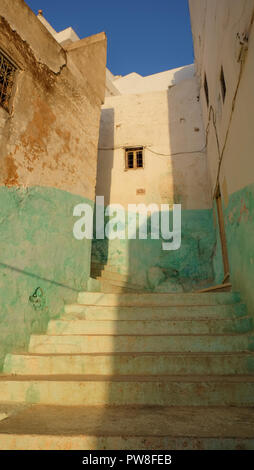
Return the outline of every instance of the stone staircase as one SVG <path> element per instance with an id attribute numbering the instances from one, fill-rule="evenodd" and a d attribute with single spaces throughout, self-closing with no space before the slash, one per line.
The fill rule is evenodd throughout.
<path id="1" fill-rule="evenodd" d="M 77 304 L 66 306 L 64 315 L 60 319 L 50 321 L 46 335 L 32 335 L 28 352 L 7 355 L 3 373 L 0 378 L 0 448 L 5 449 L 172 449 L 254 449 L 254 343 L 253 324 L 238 293 L 170 294 L 84 292 L 79 294 Z"/>
<path id="2" fill-rule="evenodd" d="M 118 293 L 127 292 L 132 293 L 144 291 L 144 287 L 136 284 L 134 285 L 132 280 L 129 275 L 118 272 L 117 267 L 110 265 L 103 265 L 96 263 L 92 263 L 91 270 L 91 290 L 101 291 L 105 293 Z M 97 283 L 93 283 L 94 279 Z"/>

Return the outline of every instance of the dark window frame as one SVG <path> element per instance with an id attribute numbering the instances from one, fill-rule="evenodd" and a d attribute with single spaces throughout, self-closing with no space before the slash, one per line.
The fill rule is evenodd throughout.
<path id="1" fill-rule="evenodd" d="M 125 170 L 134 170 L 143 169 L 144 167 L 144 148 L 142 147 L 133 147 L 129 148 L 125 148 Z"/>
<path id="2" fill-rule="evenodd" d="M 15 86 L 16 75 L 18 67 L 8 55 L 0 48 L 0 107 L 4 109 L 5 111 L 10 112 L 11 108 L 13 95 L 13 91 Z"/>
<path id="3" fill-rule="evenodd" d="M 203 87 L 204 85 L 204 91 L 206 99 L 207 107 L 209 107 L 209 101 L 210 103 L 209 96 L 209 90 L 207 78 L 206 72 L 204 75 L 204 82 Z"/>
<path id="4" fill-rule="evenodd" d="M 227 92 L 227 89 L 225 77 L 223 66 L 221 67 L 220 76 L 220 80 L 221 90 L 223 102 L 224 104 L 226 96 Z"/>

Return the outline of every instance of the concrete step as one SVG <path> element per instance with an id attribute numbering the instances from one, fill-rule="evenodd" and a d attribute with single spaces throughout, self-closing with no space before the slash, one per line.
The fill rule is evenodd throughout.
<path id="1" fill-rule="evenodd" d="M 79 406 L 75 407 L 34 405 L 28 407 L 15 416 L 9 418 L 0 423 L 0 445 L 2 450 L 105 450 L 119 449 L 119 450 L 227 450 L 254 450 L 254 408 L 242 407 L 163 407 L 99 407 Z"/>
<path id="2" fill-rule="evenodd" d="M 101 269 L 99 276 L 104 279 L 106 280 L 110 280 L 123 282 L 132 284 L 132 277 L 128 275 L 119 273 L 119 272 L 107 270 L 108 269 L 103 269 L 102 271 Z"/>
<path id="3" fill-rule="evenodd" d="M 87 282 L 86 292 L 94 292 L 111 293 L 120 294 L 118 293 L 126 292 L 133 293 L 133 288 L 123 287 L 120 285 L 115 285 L 109 282 L 110 281 L 100 280 L 100 278 L 94 278 L 90 277 Z"/>
<path id="4" fill-rule="evenodd" d="M 251 331 L 253 327 L 253 323 L 251 317 L 244 317 L 237 319 L 224 319 L 218 320 L 214 319 L 182 320 L 127 320 L 116 321 L 106 320 L 57 320 L 49 322 L 47 334 L 50 335 L 138 335 L 159 335 L 182 334 L 180 335 L 195 334 L 200 335 L 232 333 L 245 333 Z"/>
<path id="5" fill-rule="evenodd" d="M 105 269 L 105 265 L 98 263 L 93 263 L 92 261 L 91 266 L 91 274 L 93 275 L 98 273 L 99 274 Z"/>
<path id="6" fill-rule="evenodd" d="M 6 419 L 19 413 L 19 412 L 24 410 L 27 406 L 25 403 L 10 403 L 6 402 L 4 403 L 0 403 L 0 422 Z M 1 446 L 1 439 L 0 442 L 0 448 L 2 451 Z"/>
<path id="7" fill-rule="evenodd" d="M 111 274 L 119 274 L 122 276 L 129 277 L 129 271 L 127 268 L 121 269 L 120 270 L 119 265 L 105 264 L 98 263 L 94 263 L 92 262 L 91 266 L 91 270 L 92 274 L 97 273 L 99 274 L 103 272 Z"/>
<path id="8" fill-rule="evenodd" d="M 65 313 L 61 319 L 65 319 L 110 320 L 176 320 L 201 319 L 203 318 L 216 319 L 239 318 L 247 315 L 246 305 L 239 303 L 234 304 L 202 306 L 204 305 L 184 306 L 150 307 L 122 307 L 90 306 L 86 306 L 78 304 L 68 305 L 65 306 Z"/>
<path id="9" fill-rule="evenodd" d="M 38 375 L 61 375 L 74 374 L 79 375 L 83 374 L 106 375 L 191 375 L 215 375 L 254 374 L 254 353 L 191 353 L 130 353 L 108 354 L 64 354 L 60 355 L 38 354 L 8 354 L 5 359 L 4 368 L 4 373 L 8 374 L 27 375 L 37 374 Z"/>
<path id="10" fill-rule="evenodd" d="M 120 288 L 128 289 L 130 292 L 135 291 L 140 292 L 138 291 L 143 291 L 145 290 L 142 286 L 136 285 L 131 284 L 131 282 L 119 280 L 115 280 L 104 276 L 96 276 L 96 280 L 99 281 L 102 287 L 105 286 L 122 287 Z"/>
<path id="11" fill-rule="evenodd" d="M 30 341 L 29 352 L 42 354 L 47 353 L 57 354 L 58 353 L 91 353 L 142 352 L 229 352 L 254 351 L 254 337 L 246 335 L 231 335 L 226 335 L 145 335 L 136 336 L 120 335 L 60 335 L 56 336 L 50 335 L 32 335 Z"/>
<path id="12" fill-rule="evenodd" d="M 208 305 L 231 304 L 236 302 L 240 302 L 240 295 L 237 293 L 226 293 L 182 294 L 148 293 L 123 294 L 119 295 L 107 293 L 107 294 L 96 292 L 84 292 L 79 294 L 78 299 L 78 303 L 84 305 L 88 305 L 123 306 L 146 306 L 150 307 L 155 306 L 186 305 Z"/>
<path id="13" fill-rule="evenodd" d="M 76 406 L 80 405 L 93 406 L 204 406 L 254 406 L 254 376 L 141 376 L 91 376 L 87 375 L 75 376 L 52 376 L 4 376 L 0 376 L 0 401 L 3 402 L 57 405 L 63 403 L 67 406 Z"/>
<path id="14" fill-rule="evenodd" d="M 123 283 L 118 283 L 117 281 L 115 284 L 113 280 L 112 282 L 99 278 L 97 276 L 95 280 L 99 283 L 99 287 L 97 288 L 95 292 L 108 293 L 106 294 L 123 293 L 133 293 L 133 291 L 138 291 L 138 289 L 134 289 L 134 287 Z"/>
<path id="15" fill-rule="evenodd" d="M 91 277 L 94 278 L 101 277 L 105 280 L 114 281 L 121 281 L 129 283 L 132 283 L 132 279 L 133 279 L 129 274 L 128 272 L 124 273 L 120 273 L 117 268 L 117 266 L 114 270 L 113 267 L 103 266 L 99 267 L 101 268 L 98 267 L 91 269 Z"/>

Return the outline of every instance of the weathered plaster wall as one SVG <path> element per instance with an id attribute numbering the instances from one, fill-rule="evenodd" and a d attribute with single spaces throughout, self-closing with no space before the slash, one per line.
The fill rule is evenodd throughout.
<path id="1" fill-rule="evenodd" d="M 173 84 L 168 90 L 168 82 L 163 91 L 135 94 L 127 92 L 119 96 L 107 97 L 102 110 L 99 146 L 99 155 L 96 194 L 105 196 L 105 204 L 114 203 L 122 204 L 126 211 L 129 204 L 149 203 L 164 204 L 182 203 L 183 236 L 181 249 L 176 252 L 166 253 L 162 251 L 161 240 L 135 241 L 131 240 L 97 241 L 93 243 L 93 260 L 117 266 L 120 271 L 129 273 L 134 281 L 152 288 L 157 287 L 158 279 L 165 283 L 164 288 L 169 290 L 180 289 L 190 290 L 199 281 L 204 284 L 205 280 L 211 284 L 213 280 L 212 259 L 214 248 L 214 231 L 206 160 L 204 131 L 196 81 L 195 77 L 187 78 L 190 71 L 188 66 L 186 73 L 181 69 L 167 74 Z M 144 146 L 144 168 L 135 170 L 125 170 L 125 147 Z"/>
<path id="2" fill-rule="evenodd" d="M 111 73 L 109 69 L 106 69 L 106 85 L 105 96 L 113 96 L 120 95 L 120 93 L 113 83 L 114 77 L 112 73 Z"/>
<path id="3" fill-rule="evenodd" d="M 85 198 L 58 189 L 36 186 L 23 189 L 15 187 L 7 189 L 3 185 L 0 189 L 0 221 L 1 227 L 0 244 L 1 248 L 0 275 L 0 369 L 4 356 L 11 350 L 25 350 L 28 345 L 31 332 L 44 332 L 50 317 L 59 316 L 64 304 L 76 300 L 79 291 L 84 289 L 90 268 L 90 253 L 91 247 L 88 241 L 80 242 L 74 239 L 72 232 L 73 226 L 73 207 L 80 202 L 93 203 Z"/>
<path id="4" fill-rule="evenodd" d="M 66 46 L 72 44 L 72 43 L 77 41 L 80 39 L 76 33 L 73 29 L 73 28 L 69 27 L 59 32 L 56 31 L 44 17 L 42 12 L 40 9 L 38 14 L 37 17 L 50 33 L 58 43 L 65 47 Z"/>
<path id="5" fill-rule="evenodd" d="M 120 96 L 106 98 L 105 103 L 102 108 L 99 147 L 99 157 L 96 195 L 105 195 L 105 203 L 120 203 L 126 207 L 130 203 L 166 203 L 181 202 L 185 209 L 207 209 L 211 207 L 209 195 L 206 190 L 208 183 L 207 176 L 206 157 L 204 151 L 205 141 L 200 106 L 197 100 L 197 91 L 195 79 L 185 80 L 165 91 L 132 95 L 125 94 Z M 144 146 L 144 168 L 135 170 L 125 170 L 125 147 Z M 141 188 L 145 190 L 145 194 L 137 195 L 136 191 Z"/>
<path id="6" fill-rule="evenodd" d="M 176 69 L 169 70 L 144 77 L 136 73 L 131 73 L 125 76 L 116 77 L 112 77 L 112 81 L 114 86 L 119 90 L 120 94 L 132 94 L 152 92 L 165 90 L 169 87 L 176 84 L 181 80 L 185 80 L 193 78 L 194 74 L 194 66 L 192 63 L 191 65 L 180 67 Z"/>
<path id="7" fill-rule="evenodd" d="M 162 251 L 162 238 L 155 240 L 151 239 L 149 232 L 147 241 L 138 239 L 138 230 L 136 240 L 97 240 L 93 242 L 92 251 L 93 261 L 105 265 L 111 266 L 120 273 L 129 276 L 133 285 L 143 286 L 151 290 L 155 290 L 159 292 L 187 292 L 212 285 L 214 278 L 212 259 L 215 247 L 215 236 L 211 210 L 182 210 L 182 244 L 180 249 L 176 251 Z M 126 212 L 126 232 L 128 229 Z M 151 224 L 149 219 L 148 226 Z"/>
<path id="8" fill-rule="evenodd" d="M 4 354 L 14 348 L 26 348 L 31 331 L 44 329 L 48 318 L 59 314 L 65 303 L 76 299 L 78 291 L 83 289 L 90 272 L 91 242 L 77 242 L 73 236 L 73 209 L 76 204 L 84 201 L 93 205 L 95 193 L 98 137 L 101 105 L 104 98 L 106 54 L 106 41 L 104 33 L 91 38 L 79 41 L 65 49 L 60 46 L 22 0 L 11 2 L 3 0 L 0 5 L 0 47 L 18 65 L 12 107 L 9 113 L 0 107 L 0 221 L 1 225 L 0 238 L 1 255 L 0 260 L 0 317 L 1 327 L 0 366 Z M 93 69 L 93 74 L 87 73 L 87 69 Z M 38 288 L 38 297 L 32 297 Z"/>
<path id="9" fill-rule="evenodd" d="M 254 65 L 254 35 L 253 30 L 254 0 L 244 0 L 240 2 L 235 0 L 223 0 L 216 2 L 190 0 L 190 6 L 197 72 L 200 80 L 201 88 L 201 99 L 205 126 L 207 126 L 208 162 L 211 184 L 212 195 L 214 195 L 218 182 L 221 189 L 231 275 L 234 289 L 239 289 L 243 294 L 251 312 L 253 312 L 254 303 L 253 284 L 254 279 L 253 204 L 254 162 L 253 158 L 254 142 L 253 124 L 254 114 L 254 92 L 253 87 Z M 221 65 L 223 66 L 227 90 L 224 104 L 222 97 L 220 78 Z M 207 108 L 203 86 L 203 79 L 205 71 L 207 75 L 210 102 Z"/>

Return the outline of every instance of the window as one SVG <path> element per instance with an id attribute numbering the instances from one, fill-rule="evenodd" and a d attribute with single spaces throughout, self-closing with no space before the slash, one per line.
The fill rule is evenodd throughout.
<path id="1" fill-rule="evenodd" d="M 204 80 L 204 90 L 206 98 L 207 106 L 209 106 L 209 93 L 208 86 L 207 77 L 205 73 Z"/>
<path id="2" fill-rule="evenodd" d="M 221 67 L 221 72 L 220 77 L 221 87 L 223 102 L 225 101 L 226 93 L 226 85 L 224 73 L 223 67 Z"/>
<path id="3" fill-rule="evenodd" d="M 0 104 L 5 110 L 9 111 L 10 107 L 10 101 L 14 82 L 15 74 L 17 67 L 6 57 L 4 53 L 0 49 Z"/>
<path id="4" fill-rule="evenodd" d="M 136 169 L 143 168 L 144 166 L 143 149 L 144 148 L 141 147 L 137 148 L 127 148 L 125 151 L 125 166 L 126 170 L 131 169 Z"/>

